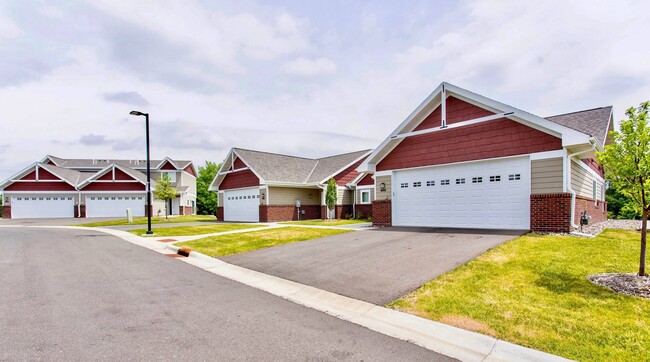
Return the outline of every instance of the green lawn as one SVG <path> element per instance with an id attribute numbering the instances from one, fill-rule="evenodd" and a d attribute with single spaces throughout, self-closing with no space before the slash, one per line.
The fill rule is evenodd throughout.
<path id="1" fill-rule="evenodd" d="M 476 259 L 429 282 L 414 292 L 394 302 L 390 306 L 396 309 L 463 328 L 473 330 L 515 343 L 577 360 L 621 361 L 644 360 L 650 356 L 650 300 L 641 298 L 616 294 L 608 289 L 594 285 L 586 277 L 591 274 L 613 272 L 636 272 L 638 267 L 639 245 L 639 233 L 635 232 L 609 229 L 594 239 L 553 236 L 527 235 L 504 244 L 480 256 Z"/>
<path id="2" fill-rule="evenodd" d="M 322 220 L 317 219 L 315 220 L 296 221 L 288 222 L 283 222 L 283 224 L 301 225 L 324 226 L 336 226 L 357 224 L 370 222 L 367 220 L 345 219 Z"/>
<path id="3" fill-rule="evenodd" d="M 216 217 L 209 215 L 184 215 L 182 216 L 177 216 L 167 219 L 164 217 L 152 217 L 152 223 L 156 224 L 173 223 L 198 222 L 207 222 L 216 221 Z M 135 217 L 132 224 L 127 223 L 126 218 L 112 220 L 100 222 L 93 222 L 74 225 L 77 226 L 95 227 L 108 226 L 131 225 L 147 225 L 147 217 Z"/>
<path id="4" fill-rule="evenodd" d="M 154 228 L 153 231 L 156 236 L 189 236 L 215 233 L 238 230 L 258 228 L 264 226 L 259 224 L 234 224 L 224 223 L 222 224 L 203 225 L 193 226 L 165 227 L 161 228 Z M 145 228 L 141 229 L 131 230 L 128 232 L 139 236 L 144 234 L 148 230 Z"/>
<path id="5" fill-rule="evenodd" d="M 329 236 L 353 231 L 344 230 L 313 228 L 291 227 L 284 227 L 273 229 L 256 231 L 247 233 L 234 234 L 210 237 L 176 244 L 178 246 L 186 246 L 198 252 L 215 257 L 245 252 L 279 245 Z"/>

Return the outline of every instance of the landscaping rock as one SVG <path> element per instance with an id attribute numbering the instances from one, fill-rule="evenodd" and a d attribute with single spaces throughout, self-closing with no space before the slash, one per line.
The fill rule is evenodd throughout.
<path id="1" fill-rule="evenodd" d="M 633 230 L 640 230 L 641 226 L 641 220 L 619 220 L 609 219 L 609 220 L 602 222 L 588 225 L 584 225 L 582 229 L 582 233 L 593 235 L 598 235 L 604 230 L 610 228 L 614 229 Z M 580 232 L 580 227 L 573 230 L 579 232 Z"/>
<path id="2" fill-rule="evenodd" d="M 618 293 L 646 298 L 650 298 L 650 276 L 640 276 L 636 274 L 619 274 L 609 273 L 607 274 L 601 274 L 591 275 L 587 278 L 595 284 L 606 287 Z"/>

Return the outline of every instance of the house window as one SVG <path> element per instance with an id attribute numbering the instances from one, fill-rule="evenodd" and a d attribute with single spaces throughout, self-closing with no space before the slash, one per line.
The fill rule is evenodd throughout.
<path id="1" fill-rule="evenodd" d="M 408 183 L 401 183 L 400 186 L 402 188 L 408 188 Z"/>
<path id="2" fill-rule="evenodd" d="M 421 187 L 421 182 L 413 182 L 413 187 Z"/>
<path id="3" fill-rule="evenodd" d="M 498 175 L 494 176 L 490 176 L 490 182 L 499 182 L 501 181 L 501 177 Z"/>
<path id="4" fill-rule="evenodd" d="M 509 180 L 512 181 L 519 180 L 521 179 L 521 175 L 519 174 L 510 174 L 509 176 Z"/>
<path id="5" fill-rule="evenodd" d="M 445 180 L 441 180 L 440 183 L 442 185 L 448 185 L 450 184 L 450 180 L 448 179 L 443 179 Z"/>
<path id="6" fill-rule="evenodd" d="M 472 183 L 474 184 L 478 183 L 482 183 L 483 182 L 483 178 L 481 177 L 473 177 L 472 179 Z"/>
<path id="7" fill-rule="evenodd" d="M 362 190 L 361 193 L 361 203 L 364 204 L 369 204 L 370 202 L 370 190 Z"/>
<path id="8" fill-rule="evenodd" d="M 426 184 L 426 186 L 435 186 L 435 181 L 427 181 Z"/>
<path id="9" fill-rule="evenodd" d="M 456 184 L 465 184 L 465 178 L 458 178 L 455 180 Z"/>
<path id="10" fill-rule="evenodd" d="M 170 181 L 173 183 L 177 182 L 176 181 L 176 172 L 163 172 L 163 174 L 168 176 Z"/>

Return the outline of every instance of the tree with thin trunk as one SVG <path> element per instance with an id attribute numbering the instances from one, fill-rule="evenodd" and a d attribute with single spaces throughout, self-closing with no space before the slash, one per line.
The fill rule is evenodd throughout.
<path id="1" fill-rule="evenodd" d="M 162 174 L 161 178 L 158 181 L 154 191 L 154 195 L 156 199 L 163 200 L 165 201 L 165 216 L 167 220 L 169 213 L 168 207 L 169 201 L 175 198 L 178 192 L 171 184 L 171 178 L 166 174 Z"/>
<path id="2" fill-rule="evenodd" d="M 606 146 L 604 151 L 597 154 L 599 160 L 606 170 L 609 180 L 618 187 L 619 191 L 634 200 L 634 207 L 640 211 L 642 215 L 641 240 L 639 275 L 645 276 L 647 228 L 648 215 L 650 211 L 650 130 L 648 122 L 648 113 L 650 109 L 650 102 L 643 102 L 636 108 L 632 107 L 626 110 L 627 119 L 621 121 L 620 130 L 610 132 L 612 143 Z"/>
<path id="3" fill-rule="evenodd" d="M 206 161 L 204 166 L 198 166 L 198 176 L 196 180 L 197 190 L 196 212 L 200 215 L 216 215 L 218 204 L 217 192 L 209 191 L 209 187 L 213 181 L 221 166 L 222 165 L 214 162 Z"/>
<path id="4" fill-rule="evenodd" d="M 337 186 L 336 181 L 332 178 L 330 178 L 328 182 L 327 187 L 325 201 L 327 206 L 328 212 L 328 219 L 331 219 L 331 215 L 332 211 L 335 207 L 337 200 Z"/>

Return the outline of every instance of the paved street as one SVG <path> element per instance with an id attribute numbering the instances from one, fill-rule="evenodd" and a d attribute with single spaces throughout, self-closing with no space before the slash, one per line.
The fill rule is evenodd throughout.
<path id="1" fill-rule="evenodd" d="M 296 360 L 435 361 L 448 359 L 433 352 L 298 305 L 214 275 L 172 258 L 132 245 L 120 239 L 93 231 L 26 228 L 0 228 L 0 296 L 0 346 L 0 360 Z"/>
<path id="2" fill-rule="evenodd" d="M 394 227 L 375 230 L 342 234 L 243 253 L 219 258 L 229 263 L 298 282 L 343 295 L 380 305 L 390 302 L 412 291 L 428 281 L 473 259 L 487 250 L 520 235 L 518 231 L 443 229 Z"/>

